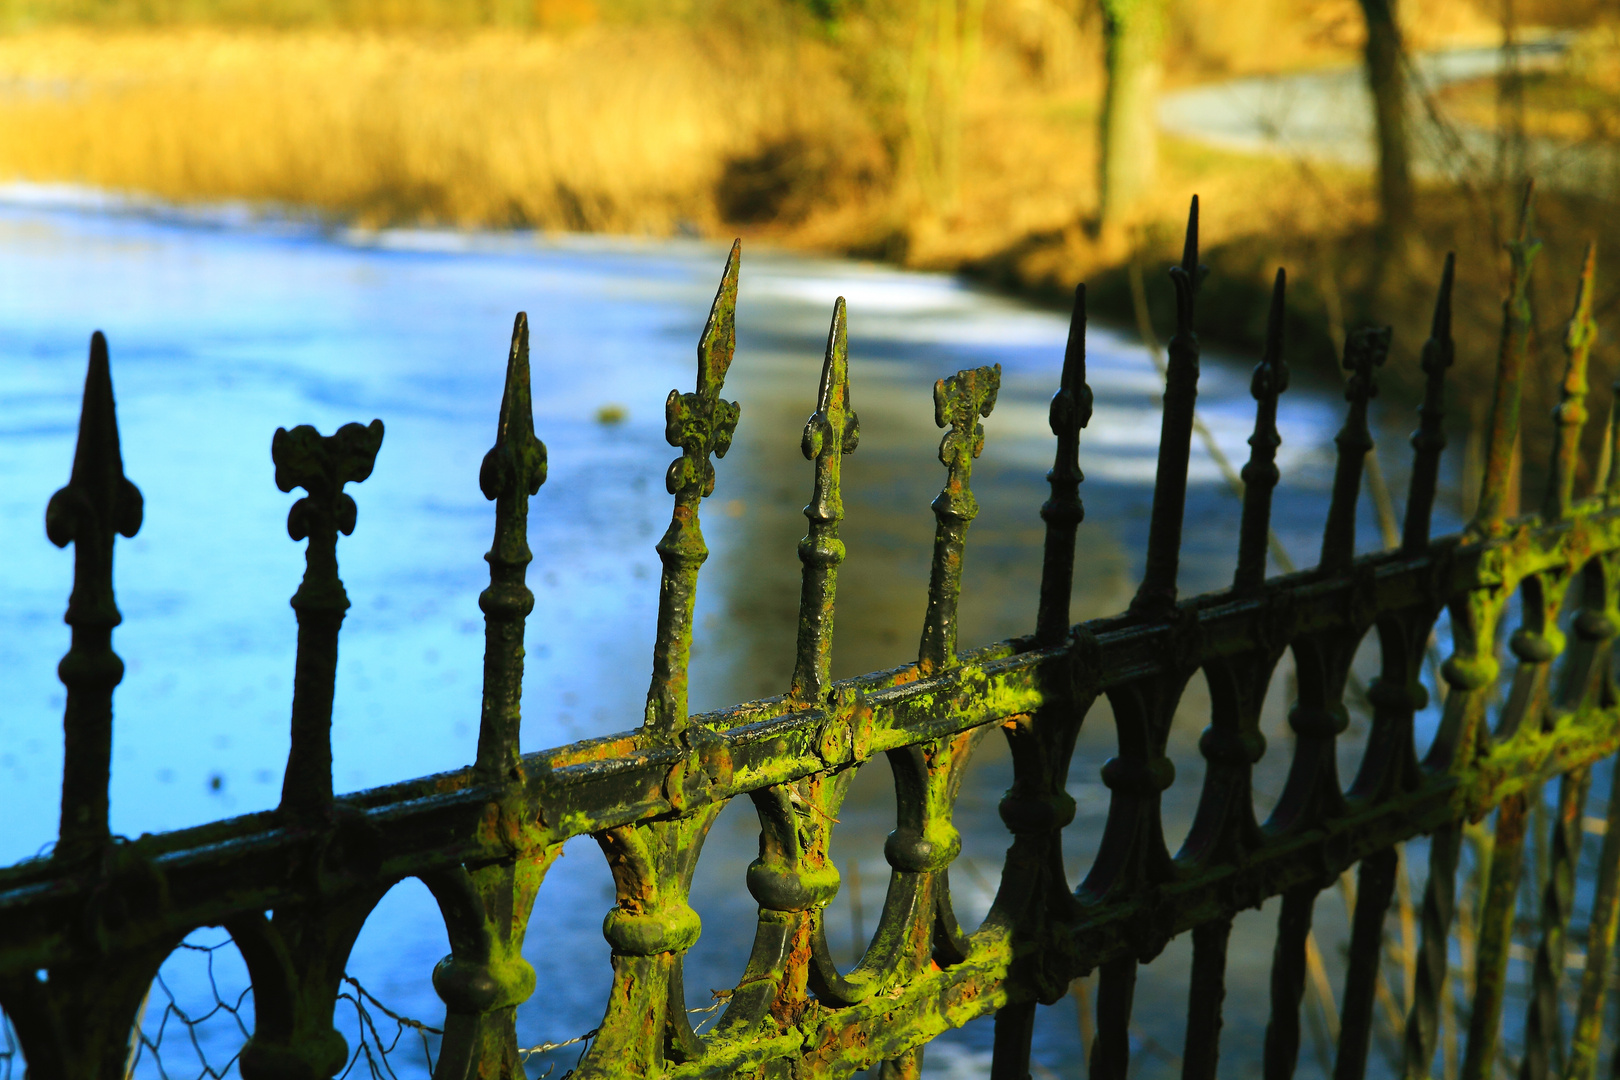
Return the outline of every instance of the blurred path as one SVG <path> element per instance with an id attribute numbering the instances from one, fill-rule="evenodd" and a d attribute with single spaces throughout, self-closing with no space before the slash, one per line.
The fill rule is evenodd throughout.
<path id="1" fill-rule="evenodd" d="M 1163 131 L 1223 149 L 1370 168 L 1375 164 L 1374 128 L 1371 98 L 1360 66 L 1234 79 L 1163 95 L 1158 116 Z M 1494 131 L 1460 126 L 1431 111 L 1434 92 L 1448 84 L 1497 74 L 1502 64 L 1502 50 L 1493 47 L 1457 49 L 1419 55 L 1413 61 L 1413 164 L 1420 178 L 1480 181 L 1492 173 L 1498 148 Z M 1612 192 L 1620 182 L 1620 147 L 1533 136 L 1526 140 L 1526 168 L 1543 185 L 1571 192 Z M 1560 65 L 1571 41 L 1567 35 L 1557 35 L 1520 45 L 1520 67 L 1526 71 L 1546 70 Z"/>

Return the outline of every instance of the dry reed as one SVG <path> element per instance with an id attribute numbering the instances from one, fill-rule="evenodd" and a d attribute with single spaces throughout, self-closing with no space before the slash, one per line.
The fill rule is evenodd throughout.
<path id="1" fill-rule="evenodd" d="M 0 176 L 139 190 L 170 198 L 242 199 L 311 206 L 364 222 L 416 221 L 638 232 L 710 227 L 716 216 L 715 192 L 729 164 L 773 145 L 802 145 L 839 131 L 843 159 L 874 161 L 881 153 L 825 49 L 804 40 L 751 41 L 717 29 L 670 24 L 592 29 L 560 37 L 486 30 L 467 35 L 374 34 L 337 31 L 51 30 L 0 39 Z"/>

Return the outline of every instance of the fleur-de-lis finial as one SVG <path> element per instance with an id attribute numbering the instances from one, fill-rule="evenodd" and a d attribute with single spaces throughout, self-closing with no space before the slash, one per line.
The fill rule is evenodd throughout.
<path id="1" fill-rule="evenodd" d="M 845 298 L 836 299 L 820 381 L 816 410 L 805 425 L 801 445 L 804 456 L 816 464 L 812 501 L 803 509 L 810 526 L 798 549 L 803 568 L 796 663 L 789 694 L 794 700 L 808 703 L 820 700 L 830 684 L 830 657 L 837 572 L 846 552 L 837 532 L 844 513 L 841 492 L 841 457 L 857 449 L 860 425 L 850 402 Z"/>
<path id="2" fill-rule="evenodd" d="M 525 313 L 519 312 L 514 323 L 495 446 L 484 457 L 478 478 L 483 495 L 497 504 L 494 541 L 486 559 L 490 566 L 490 584 L 478 600 L 487 620 L 482 711 L 477 756 L 478 770 L 492 779 L 514 779 L 519 769 L 524 622 L 534 603 L 524 577 L 533 555 L 527 542 L 528 499 L 544 484 L 547 472 L 547 448 L 534 434 L 529 355 L 529 327 Z"/>
<path id="3" fill-rule="evenodd" d="M 111 647 L 111 632 L 122 621 L 114 596 L 112 570 L 115 536 L 134 537 L 143 521 L 142 493 L 124 476 L 106 340 L 99 330 L 92 337 L 71 481 L 51 497 L 46 514 L 47 537 L 57 546 L 75 545 L 74 583 L 65 619 L 72 629 L 71 645 L 58 670 L 67 692 L 64 720 L 65 745 L 58 858 L 77 858 L 92 852 L 107 839 L 113 691 L 123 677 L 124 665 Z"/>
<path id="4" fill-rule="evenodd" d="M 293 504 L 288 516 L 288 533 L 294 541 L 307 540 L 305 576 L 291 601 L 297 616 L 299 631 L 292 713 L 292 737 L 281 801 L 282 809 L 301 813 L 320 810 L 332 802 L 330 729 L 339 632 L 349 601 L 338 573 L 336 537 L 352 533 L 358 516 L 354 500 L 342 490 L 347 483 L 359 483 L 370 475 L 385 432 L 381 419 L 366 426 L 351 422 L 325 437 L 309 424 L 275 431 L 271 449 L 277 487 L 285 493 L 302 486 L 308 494 Z"/>
<path id="5" fill-rule="evenodd" d="M 980 418 L 991 414 L 998 394 L 1001 369 L 998 365 L 968 369 L 936 382 L 934 389 L 935 422 L 937 426 L 947 429 L 939 448 L 939 460 L 950 471 L 943 497 L 966 500 L 976 509 L 971 491 L 965 486 L 971 472 L 971 461 L 982 454 L 985 437 Z"/>
<path id="6" fill-rule="evenodd" d="M 739 417 L 739 405 L 719 398 L 735 349 L 735 304 L 741 243 L 737 241 L 733 246 L 721 287 L 699 344 L 697 391 L 686 395 L 672 389 L 666 401 L 666 441 L 684 452 L 672 462 L 666 474 L 666 488 L 671 495 L 705 497 L 712 493 L 716 478 L 711 456 L 723 458 L 730 447 Z"/>
<path id="7" fill-rule="evenodd" d="M 967 526 L 978 514 L 978 505 L 970 487 L 972 463 L 982 452 L 985 437 L 980 418 L 991 414 L 999 389 L 1001 366 L 997 365 L 963 370 L 934 384 L 935 425 L 947 429 L 939 448 L 939 459 L 948 471 L 945 486 L 931 505 L 937 520 L 927 611 L 919 654 L 919 665 L 928 673 L 954 664 L 962 557 Z"/>
<path id="8" fill-rule="evenodd" d="M 708 554 L 700 526 L 699 503 L 714 490 L 715 472 L 711 457 L 723 457 L 729 449 L 741 413 L 738 404 L 719 397 L 735 350 L 735 314 L 740 258 L 740 240 L 734 243 L 698 348 L 697 390 L 687 395 L 672 389 L 666 402 L 666 441 L 684 451 L 666 470 L 666 488 L 676 499 L 670 525 L 656 547 L 663 565 L 652 680 L 645 712 L 645 726 L 666 736 L 678 736 L 686 729 L 688 675 L 697 575 Z"/>

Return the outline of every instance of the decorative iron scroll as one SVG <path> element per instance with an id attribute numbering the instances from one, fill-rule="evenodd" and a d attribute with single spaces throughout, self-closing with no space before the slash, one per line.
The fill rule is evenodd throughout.
<path id="1" fill-rule="evenodd" d="M 120 1080 L 130 1060 L 131 1032 L 158 967 L 197 927 L 224 927 L 252 977 L 255 1025 L 238 1061 L 244 1080 L 326 1080 L 342 1068 L 348 1049 L 332 1022 L 350 948 L 379 898 L 402 878 L 419 877 L 438 901 L 452 949 L 430 976 L 447 1009 L 435 1080 L 523 1076 L 513 1014 L 536 986 L 522 947 L 529 914 L 566 839 L 594 836 L 611 866 L 617 896 L 603 927 L 612 948 L 613 994 L 576 1077 L 679 1077 L 917 1076 L 925 1043 L 943 1031 L 994 1013 L 996 1080 L 1027 1078 L 1035 1006 L 1060 999 L 1076 976 L 1101 969 L 1091 1076 L 1125 1078 L 1136 973 L 1178 935 L 1192 932 L 1193 958 L 1182 1075 L 1215 1076 L 1232 916 L 1280 896 L 1263 1066 L 1268 1079 L 1295 1072 L 1317 893 L 1359 865 L 1334 1078 L 1365 1074 L 1384 930 L 1403 841 L 1428 835 L 1430 867 L 1404 1042 L 1406 1076 L 1428 1076 L 1439 1051 L 1463 828 L 1495 814 L 1493 853 L 1481 912 L 1463 1077 L 1483 1080 L 1498 1058 L 1514 912 L 1528 872 L 1542 908 L 1525 1029 L 1523 1076 L 1591 1077 L 1596 1069 L 1620 899 L 1620 798 L 1611 798 L 1595 888 L 1582 913 L 1573 881 L 1592 766 L 1620 751 L 1620 714 L 1610 645 L 1620 623 L 1620 467 L 1580 488 L 1595 261 L 1588 256 L 1571 325 L 1549 492 L 1540 515 L 1516 515 L 1513 458 L 1528 337 L 1528 281 L 1536 249 L 1527 202 L 1513 263 L 1479 515 L 1464 535 L 1431 540 L 1451 343 L 1453 264 L 1448 258 L 1422 363 L 1425 387 L 1400 547 L 1358 556 L 1356 518 L 1376 370 L 1392 352 L 1388 330 L 1356 330 L 1346 343 L 1348 412 L 1317 569 L 1268 578 L 1266 556 L 1278 445 L 1277 400 L 1288 384 L 1281 271 L 1253 387 L 1256 412 L 1232 589 L 1178 599 L 1176 578 L 1198 370 L 1196 202 L 1174 282 L 1177 306 L 1145 576 L 1128 613 L 1071 626 L 1068 609 L 1081 508 L 1081 436 L 1094 408 L 1086 382 L 1084 290 L 1079 291 L 1050 420 L 1056 439 L 1037 626 L 1032 634 L 958 652 L 955 617 L 974 498 L 969 485 L 999 386 L 999 368 L 969 368 L 935 384 L 945 474 L 918 663 L 835 682 L 829 670 L 842 517 L 841 458 L 857 448 L 844 299 L 837 301 L 803 453 L 813 464 L 796 665 L 784 695 L 688 716 L 685 690 L 698 571 L 706 556 L 698 515 L 740 415 L 720 394 L 733 357 L 740 247 L 734 245 L 698 351 L 696 390 L 668 396 L 672 523 L 657 547 L 665 565 L 645 725 L 627 733 L 529 754 L 519 753 L 528 504 L 546 477 L 546 451 L 533 431 L 526 318 L 515 324 L 497 433 L 478 483 L 495 505 L 478 759 L 462 769 L 359 793 L 333 795 L 330 765 L 331 692 L 345 598 L 334 551 L 356 518 L 344 485 L 365 480 L 382 440 L 382 424 L 276 433 L 276 483 L 309 491 L 288 517 L 291 535 L 309 540 L 308 571 L 294 601 L 300 628 L 292 744 L 280 809 L 131 841 L 108 835 L 106 790 L 112 694 L 123 668 L 113 649 L 112 538 L 140 527 L 141 497 L 122 473 L 105 339 L 94 336 L 72 481 L 50 501 L 48 537 L 76 545 L 72 648 L 59 669 L 68 689 L 60 840 L 52 853 L 0 871 L 0 1001 L 35 1080 Z M 704 838 L 725 803 L 750 797 L 761 820 L 759 856 L 745 874 L 759 917 L 747 971 L 706 1033 L 689 1023 L 682 960 L 702 931 L 688 896 Z M 898 821 L 883 850 L 893 873 L 877 927 L 853 968 L 841 969 L 828 947 L 824 913 L 842 886 L 828 848 L 855 767 L 883 754 L 894 771 Z M 961 847 L 952 806 L 978 742 L 999 727 L 1011 745 L 1014 779 L 999 808 L 1011 841 L 993 907 L 977 929 L 957 925 L 948 872 Z M 1097 858 L 1078 884 L 1066 878 L 1061 844 L 1076 807 L 1066 788 L 1077 731 L 1099 697 L 1111 704 L 1119 751 L 1101 770 L 1111 800 Z M 1212 697 L 1197 814 L 1179 852 L 1167 847 L 1160 804 L 1176 779 L 1166 740 L 1185 685 L 1202 670 Z M 1299 683 L 1286 785 L 1268 821 L 1254 814 L 1252 771 L 1268 750 L 1259 715 L 1276 666 L 1291 651 Z M 1370 632 L 1382 646 L 1367 750 L 1349 782 L 1337 770 L 1353 655 Z M 1429 697 L 1420 677 L 1438 617 L 1450 610 L 1452 639 L 1439 732 L 1420 761 L 1412 721 Z M 1579 913 L 1588 930 L 1571 1040 L 1561 1019 L 1562 981 Z M 1497 635 L 1515 593 L 1524 597 L 1506 702 L 1498 707 Z M 1562 789 L 1550 827 L 1528 809 L 1559 776 Z M 1531 828 L 1550 828 L 1544 860 L 1522 857 Z"/>

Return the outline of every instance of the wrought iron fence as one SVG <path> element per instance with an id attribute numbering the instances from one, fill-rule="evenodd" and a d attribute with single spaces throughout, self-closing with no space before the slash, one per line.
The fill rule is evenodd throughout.
<path id="1" fill-rule="evenodd" d="M 733 356 L 740 249 L 734 246 L 698 349 L 697 387 L 666 400 L 672 523 L 656 547 L 663 564 L 653 675 L 641 728 L 532 754 L 519 753 L 528 504 L 546 478 L 546 451 L 532 429 L 527 321 L 516 318 L 496 439 L 478 478 L 497 515 L 487 591 L 483 710 L 475 763 L 459 770 L 340 797 L 332 791 L 330 730 L 338 636 L 347 606 L 335 546 L 357 523 L 346 485 L 366 479 L 383 440 L 383 424 L 277 430 L 271 447 L 278 487 L 306 491 L 289 513 L 289 535 L 307 542 L 307 571 L 293 599 L 299 627 L 291 743 L 279 809 L 132 841 L 108 833 L 111 700 L 123 668 L 113 649 L 112 544 L 141 527 L 142 497 L 122 471 L 105 339 L 94 336 L 72 477 L 47 508 L 50 540 L 75 546 L 60 835 L 53 852 L 0 871 L 0 1070 L 23 1055 L 35 1080 L 126 1076 L 155 1032 L 139 1023 L 160 965 L 200 927 L 223 927 L 243 958 L 252 986 L 252 1020 L 236 1064 L 245 1080 L 323 1080 L 358 1061 L 333 1024 L 341 999 L 421 1040 L 436 1080 L 525 1075 L 513 1014 L 537 981 L 521 950 L 530 909 L 566 839 L 592 835 L 610 864 L 618 899 L 603 923 L 612 951 L 612 993 L 574 1076 L 832 1077 L 875 1066 L 887 1077 L 915 1077 L 930 1038 L 993 1013 L 995 1079 L 1027 1077 L 1034 1012 L 1098 970 L 1091 1076 L 1125 1078 L 1136 972 L 1181 933 L 1193 938 L 1182 1075 L 1215 1076 L 1229 935 L 1236 913 L 1280 897 L 1263 1059 L 1268 1079 L 1296 1071 L 1317 896 L 1359 865 L 1332 1071 L 1337 1080 L 1364 1075 L 1376 1008 L 1396 1018 L 1405 1076 L 1428 1076 L 1440 1055 L 1450 992 L 1469 999 L 1462 1077 L 1483 1078 L 1496 1070 L 1518 893 L 1528 873 L 1541 898 L 1520 1068 L 1524 1077 L 1595 1074 L 1620 894 L 1620 798 L 1609 798 L 1571 1037 L 1561 1003 L 1590 770 L 1620 747 L 1611 641 L 1620 625 L 1620 467 L 1576 494 L 1592 326 L 1590 256 L 1573 320 L 1548 493 L 1539 513 L 1515 517 L 1519 405 L 1530 324 L 1526 289 L 1536 252 L 1527 204 L 1513 259 L 1479 512 L 1464 534 L 1431 540 L 1451 345 L 1449 260 L 1421 363 L 1427 379 L 1399 547 L 1357 557 L 1355 510 L 1371 440 L 1367 406 L 1391 344 L 1388 330 L 1357 330 L 1345 344 L 1348 408 L 1317 568 L 1267 577 L 1279 397 L 1289 383 L 1281 337 L 1285 279 L 1277 279 L 1264 355 L 1251 382 L 1256 410 L 1232 587 L 1182 599 L 1176 580 L 1200 356 L 1193 328 L 1200 283 L 1195 199 L 1182 263 L 1171 270 L 1177 301 L 1144 577 L 1126 613 L 1071 626 L 1069 606 L 1081 506 L 1080 438 L 1090 416 L 1082 286 L 1050 418 L 1056 441 L 1037 622 L 1033 634 L 959 652 L 956 615 L 968 529 L 978 509 L 969 483 L 999 387 L 999 368 L 966 369 L 934 385 L 943 484 L 918 662 L 837 682 L 830 678 L 844 455 L 857 450 L 842 298 L 834 309 L 817 401 L 801 443 L 812 470 L 795 671 L 783 695 L 690 716 L 686 686 L 698 572 L 707 555 L 699 516 L 740 415 L 721 392 Z M 760 814 L 760 853 L 745 874 L 759 917 L 747 969 L 706 1031 L 694 1030 L 681 972 L 701 928 L 688 894 L 706 833 L 727 801 L 746 794 Z M 431 976 L 447 1012 L 440 1030 L 397 1017 L 344 975 L 350 947 L 384 892 L 413 876 L 437 899 L 451 947 Z M 834 960 L 823 921 L 841 883 L 828 848 L 855 767 L 882 754 L 892 767 L 898 820 L 883 849 L 892 871 L 875 929 L 852 968 Z M 996 728 L 1009 742 L 1015 777 L 999 808 L 1012 840 L 989 916 L 971 933 L 957 924 L 948 873 L 961 845 L 952 804 L 974 748 Z M 1079 884 L 1066 880 L 1061 844 L 1076 807 L 1065 786 L 1078 729 L 1100 698 L 1111 705 L 1119 752 L 1101 769 L 1111 800 L 1096 858 Z M 1168 850 L 1159 807 L 1176 776 L 1165 743 L 1184 686 L 1202 671 L 1212 697 L 1198 810 L 1181 850 Z M 1404 1019 L 1381 981 L 1386 916 L 1404 883 L 1399 845 L 1426 836 L 1430 863 Z M 1284 654 L 1298 670 L 1286 786 L 1267 820 L 1256 819 L 1251 779 L 1266 748 L 1259 709 Z M 1494 815 L 1466 987 L 1446 986 L 1463 838 Z M 1353 655 L 1370 633 L 1382 650 L 1366 753 L 1347 784 L 1337 769 Z M 1435 624 L 1449 610 L 1452 641 L 1438 735 L 1420 760 L 1412 720 L 1429 698 L 1420 676 Z M 1532 804 L 1551 778 L 1561 783 L 1543 859 L 1523 860 Z M 1495 648 L 1514 594 L 1523 598 L 1508 678 Z M 1558 620 L 1568 595 L 1578 609 L 1567 634 Z M 1620 434 L 1611 414 L 1605 461 Z"/>

